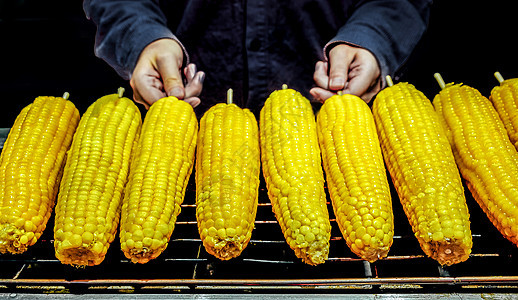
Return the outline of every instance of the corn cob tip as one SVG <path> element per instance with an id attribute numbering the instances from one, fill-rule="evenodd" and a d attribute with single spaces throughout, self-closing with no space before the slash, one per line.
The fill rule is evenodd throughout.
<path id="1" fill-rule="evenodd" d="M 7 253 L 16 254 L 20 254 L 26 251 L 29 244 L 33 244 L 35 241 L 33 243 L 34 234 L 32 233 L 32 237 L 24 230 L 17 227 L 11 224 L 0 224 L 0 253 L 4 254 Z"/>
<path id="2" fill-rule="evenodd" d="M 288 85 L 286 84 L 282 84 L 282 89 L 284 90 L 288 89 Z"/>
<path id="3" fill-rule="evenodd" d="M 64 92 L 63 96 L 62 97 L 63 99 L 68 100 L 70 94 L 68 92 Z"/>
<path id="4" fill-rule="evenodd" d="M 394 85 L 393 81 L 390 75 L 387 75 L 385 78 L 387 83 L 387 87 L 388 86 L 390 87 Z"/>
<path id="5" fill-rule="evenodd" d="M 156 258 L 164 251 L 167 246 L 166 242 L 165 245 L 157 249 L 153 250 L 146 248 L 133 248 L 129 250 L 123 249 L 123 252 L 126 257 L 132 261 L 132 263 L 137 263 L 144 264 Z"/>
<path id="6" fill-rule="evenodd" d="M 308 247 L 308 249 L 294 249 L 295 255 L 302 260 L 302 262 L 309 265 L 314 266 L 325 263 L 325 262 L 328 258 L 329 249 L 327 244 L 326 247 L 321 247 L 321 245 L 317 246 L 321 249 L 314 249 L 313 245 Z"/>
<path id="7" fill-rule="evenodd" d="M 95 243 L 93 247 L 84 246 L 76 247 L 73 246 L 70 241 L 65 241 L 62 243 L 63 248 L 68 247 L 68 248 L 56 253 L 56 257 L 64 264 L 70 265 L 77 268 L 83 268 L 87 266 L 92 266 L 99 265 L 104 259 L 108 247 L 104 247 L 100 242 Z"/>
<path id="8" fill-rule="evenodd" d="M 430 251 L 431 251 L 431 258 L 435 259 L 440 265 L 444 265 L 448 266 L 462 262 L 467 260 L 471 251 L 471 247 L 466 248 L 462 240 L 457 241 L 453 240 L 448 241 L 441 241 L 436 243 L 432 243 Z"/>
<path id="9" fill-rule="evenodd" d="M 117 91 L 118 97 L 121 98 L 122 98 L 125 91 L 126 90 L 122 87 L 119 87 Z"/>
<path id="10" fill-rule="evenodd" d="M 209 246 L 205 248 L 208 253 L 216 257 L 221 260 L 229 260 L 233 258 L 238 257 L 246 247 L 249 241 L 249 239 L 242 242 L 236 239 L 236 241 L 233 241 L 228 238 L 225 240 L 216 241 L 215 247 Z M 220 245 L 223 244 L 223 247 Z"/>
<path id="11" fill-rule="evenodd" d="M 438 83 L 441 89 L 441 90 L 445 88 L 446 86 L 445 82 L 442 77 L 440 73 L 434 73 L 434 77 Z"/>
<path id="12" fill-rule="evenodd" d="M 500 72 L 496 71 L 494 74 L 495 78 L 497 79 L 500 84 L 504 81 L 504 79 L 502 75 L 501 76 Z"/>

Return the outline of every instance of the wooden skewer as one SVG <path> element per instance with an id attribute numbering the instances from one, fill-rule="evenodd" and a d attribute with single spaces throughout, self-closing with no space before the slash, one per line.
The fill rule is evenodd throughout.
<path id="1" fill-rule="evenodd" d="M 498 71 L 494 73 L 495 78 L 500 82 L 498 83 L 502 83 L 505 80 L 501 74 L 500 75 L 500 71 L 499 73 Z"/>
<path id="2" fill-rule="evenodd" d="M 118 97 L 121 98 L 122 98 L 125 91 L 126 90 L 122 87 L 119 87 L 118 92 L 117 90 L 118 94 Z"/>
<path id="3" fill-rule="evenodd" d="M 445 88 L 446 86 L 446 85 L 440 73 L 436 73 L 435 72 L 434 77 L 438 83 L 441 89 L 441 90 Z"/>
<path id="4" fill-rule="evenodd" d="M 387 75 L 385 78 L 388 86 L 390 87 L 394 85 L 393 81 L 390 75 Z"/>
<path id="5" fill-rule="evenodd" d="M 233 91 L 230 87 L 227 91 L 227 104 L 232 104 L 233 102 Z"/>

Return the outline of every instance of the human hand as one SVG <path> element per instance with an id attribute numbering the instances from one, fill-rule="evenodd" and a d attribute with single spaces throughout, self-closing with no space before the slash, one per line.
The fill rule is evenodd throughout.
<path id="1" fill-rule="evenodd" d="M 352 94 L 358 96 L 368 103 L 370 102 L 372 98 L 381 88 L 380 74 L 381 74 L 380 68 L 374 55 L 369 51 L 363 48 L 351 46 L 346 44 L 340 44 L 333 47 L 329 53 L 329 62 L 320 61 L 315 65 L 314 80 L 317 86 L 311 89 L 310 94 L 318 101 L 323 102 L 337 93 L 335 92 L 343 90 L 343 94 Z"/>
<path id="2" fill-rule="evenodd" d="M 185 87 L 180 70 L 183 62 L 183 52 L 181 47 L 175 40 L 169 39 L 159 39 L 146 46 L 140 55 L 131 78 L 130 83 L 134 93 L 134 101 L 142 104 L 148 109 L 153 103 L 162 98 L 168 96 L 174 96 L 185 101 L 195 107 L 200 104 L 201 100 L 198 96 L 201 92 L 205 75 L 202 71 L 197 71 L 195 64 L 190 64 L 183 70 L 186 80 Z"/>

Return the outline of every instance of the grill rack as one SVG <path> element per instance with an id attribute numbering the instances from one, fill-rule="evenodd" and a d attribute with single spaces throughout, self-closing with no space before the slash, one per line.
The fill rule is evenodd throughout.
<path id="1" fill-rule="evenodd" d="M 306 292 L 318 289 L 318 293 L 344 291 L 364 292 L 425 291 L 503 291 L 518 292 L 518 249 L 503 237 L 490 222 L 465 187 L 473 236 L 473 249 L 468 261 L 449 267 L 441 266 L 422 252 L 406 218 L 394 188 L 391 183 L 395 225 L 394 242 L 387 258 L 373 263 L 361 260 L 349 250 L 335 221 L 332 206 L 328 203 L 332 227 L 329 258 L 326 263 L 318 266 L 308 266 L 300 261 L 286 243 L 271 208 L 263 178 L 261 178 L 257 216 L 251 241 L 240 257 L 227 261 L 221 261 L 206 252 L 199 238 L 195 215 L 195 191 L 194 176 L 190 177 L 184 202 L 168 247 L 158 258 L 143 265 L 134 264 L 122 254 L 117 234 L 102 265 L 80 269 L 63 265 L 54 257 L 53 240 L 53 217 L 39 241 L 25 253 L 20 255 L 0 254 L 0 293 L 11 292 L 66 292 L 75 293 L 152 292 L 235 291 L 275 291 Z M 0 143 L 4 144 L 1 137 L 8 132 L 0 130 Z"/>

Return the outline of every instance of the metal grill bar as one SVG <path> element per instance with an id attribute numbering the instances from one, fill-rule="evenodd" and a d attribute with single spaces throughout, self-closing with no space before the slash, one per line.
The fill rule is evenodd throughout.
<path id="1" fill-rule="evenodd" d="M 113 279 L 80 280 L 44 279 L 0 279 L 0 285 L 14 285 L 18 284 L 35 285 L 65 285 L 74 284 L 107 285 L 179 285 L 206 286 L 210 285 L 221 286 L 229 285 L 252 286 L 256 285 L 275 286 L 291 285 L 298 286 L 319 285 L 323 286 L 342 285 L 358 285 L 367 284 L 371 285 L 390 284 L 477 284 L 490 283 L 495 284 L 499 283 L 512 284 L 518 284 L 518 276 L 505 276 L 483 277 L 466 276 L 464 277 L 410 277 L 402 278 L 398 277 L 380 278 L 347 278 L 325 279 L 274 279 L 270 280 L 260 279 L 255 279 L 251 280 L 247 279 Z"/>

